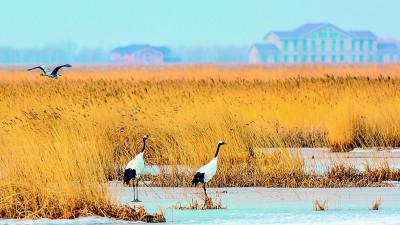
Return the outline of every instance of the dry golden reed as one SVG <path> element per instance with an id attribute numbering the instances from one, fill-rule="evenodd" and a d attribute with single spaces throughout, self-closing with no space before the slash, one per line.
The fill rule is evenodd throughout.
<path id="1" fill-rule="evenodd" d="M 206 196 L 204 203 L 205 204 L 199 204 L 196 199 L 195 201 L 193 198 L 189 201 L 189 205 L 184 206 L 179 202 L 174 206 L 172 206 L 173 209 L 184 210 L 201 210 L 220 209 L 227 209 L 227 207 L 223 207 L 220 199 L 218 203 L 214 203 L 211 198 L 207 197 Z"/>
<path id="2" fill-rule="evenodd" d="M 328 201 L 326 199 L 322 201 L 315 198 L 314 200 L 313 198 L 313 207 L 314 211 L 327 211 L 328 209 Z"/>
<path id="3" fill-rule="evenodd" d="M 380 209 L 381 201 L 382 200 L 380 196 L 378 199 L 374 201 L 371 208 L 368 209 L 370 210 L 378 210 Z"/>
<path id="4" fill-rule="evenodd" d="M 107 189 L 107 180 L 120 178 L 124 166 L 141 148 L 141 136 L 149 133 L 152 138 L 145 153 L 146 164 L 169 165 L 161 168 L 161 176 L 150 176 L 153 185 L 168 186 L 189 185 L 194 171 L 213 157 L 217 141 L 223 139 L 228 143 L 220 152 L 218 172 L 209 185 L 216 186 L 318 187 L 335 185 L 344 186 L 373 184 L 383 179 L 365 179 L 358 183 L 342 181 L 332 178 L 313 176 L 304 173 L 302 158 L 279 149 L 273 154 L 256 154 L 252 149 L 262 147 L 331 147 L 337 150 L 375 146 L 394 147 L 400 144 L 400 92 L 399 65 L 378 66 L 374 65 L 316 66 L 283 67 L 191 65 L 187 66 L 145 67 L 74 67 L 63 72 L 64 76 L 57 80 L 41 77 L 22 68 L 0 68 L 0 215 L 6 218 L 32 218 L 47 217 L 70 218 L 76 215 L 90 215 L 98 205 L 106 205 L 116 203 Z M 385 168 L 380 171 L 369 170 L 361 176 L 383 175 L 387 178 L 399 179 L 399 172 Z"/>

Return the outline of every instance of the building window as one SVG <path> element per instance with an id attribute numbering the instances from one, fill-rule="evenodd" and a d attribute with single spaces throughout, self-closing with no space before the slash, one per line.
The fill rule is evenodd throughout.
<path id="1" fill-rule="evenodd" d="M 340 40 L 340 51 L 344 51 L 344 40 Z"/>
<path id="2" fill-rule="evenodd" d="M 325 56 L 323 55 L 321 55 L 321 62 L 325 62 Z"/>
<path id="3" fill-rule="evenodd" d="M 284 55 L 284 62 L 288 62 L 288 55 Z"/>
<path id="4" fill-rule="evenodd" d="M 293 57 L 293 61 L 296 62 L 298 61 L 298 56 L 296 55 L 294 56 Z"/>
<path id="5" fill-rule="evenodd" d="M 294 40 L 293 43 L 293 51 L 297 51 L 297 40 Z"/>
<path id="6" fill-rule="evenodd" d="M 261 61 L 263 62 L 267 62 L 268 58 L 268 57 L 264 55 L 264 56 L 261 57 Z"/>
<path id="7" fill-rule="evenodd" d="M 383 62 L 383 55 L 379 55 L 378 60 L 379 62 Z"/>
<path id="8" fill-rule="evenodd" d="M 359 50 L 362 51 L 363 51 L 363 40 L 360 40 L 359 43 Z"/>
<path id="9" fill-rule="evenodd" d="M 288 51 L 288 42 L 286 39 L 284 42 L 284 51 Z"/>
<path id="10" fill-rule="evenodd" d="M 334 40 L 332 40 L 332 51 L 336 51 L 336 41 Z"/>
<path id="11" fill-rule="evenodd" d="M 389 57 L 390 62 L 393 62 L 394 61 L 394 57 L 395 56 L 391 55 Z"/>
<path id="12" fill-rule="evenodd" d="M 325 41 L 323 40 L 321 40 L 321 51 L 325 51 Z"/>
<path id="13" fill-rule="evenodd" d="M 316 62 L 316 56 L 314 55 L 311 56 L 311 61 L 314 62 Z"/>
<path id="14" fill-rule="evenodd" d="M 327 33 L 326 32 L 322 32 L 320 33 L 319 34 L 319 38 L 326 38 L 327 37 Z"/>
<path id="15" fill-rule="evenodd" d="M 302 62 L 307 62 L 307 57 L 308 56 L 304 55 L 302 57 Z"/>
<path id="16" fill-rule="evenodd" d="M 333 38 L 337 38 L 338 37 L 338 33 L 332 32 L 334 33 L 330 33 L 330 37 Z"/>
<path id="17" fill-rule="evenodd" d="M 344 62 L 344 55 L 340 55 L 340 62 Z"/>
<path id="18" fill-rule="evenodd" d="M 334 62 L 336 62 L 336 56 L 334 55 L 332 55 L 331 61 Z"/>
<path id="19" fill-rule="evenodd" d="M 315 40 L 312 40 L 311 46 L 312 44 L 311 48 L 312 46 L 312 51 L 316 51 L 316 44 Z"/>
<path id="20" fill-rule="evenodd" d="M 274 60 L 276 64 L 278 61 L 278 55 L 274 55 Z"/>
<path id="21" fill-rule="evenodd" d="M 307 40 L 303 40 L 303 51 L 307 51 Z"/>
<path id="22" fill-rule="evenodd" d="M 369 51 L 373 51 L 373 41 L 371 40 L 369 40 Z"/>
<path id="23" fill-rule="evenodd" d="M 356 55 L 352 55 L 352 62 L 356 62 Z"/>
<path id="24" fill-rule="evenodd" d="M 373 62 L 373 55 L 369 55 L 369 59 L 368 60 L 369 62 Z"/>
<path id="25" fill-rule="evenodd" d="M 359 58 L 359 62 L 363 62 L 364 58 L 363 55 L 360 55 Z"/>
<path id="26" fill-rule="evenodd" d="M 352 40 L 352 51 L 356 51 L 356 40 Z"/>

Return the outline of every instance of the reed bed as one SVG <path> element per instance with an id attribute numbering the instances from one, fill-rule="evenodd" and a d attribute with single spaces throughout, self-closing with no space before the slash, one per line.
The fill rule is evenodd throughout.
<path id="1" fill-rule="evenodd" d="M 400 137 L 400 92 L 399 65 L 387 65 L 383 67 L 372 65 L 331 67 L 327 66 L 269 67 L 189 65 L 183 66 L 147 68 L 117 67 L 100 67 L 72 69 L 64 72 L 64 76 L 57 80 L 40 77 L 19 68 L 0 68 L 0 213 L 3 218 L 31 218 L 48 217 L 69 218 L 79 215 L 89 215 L 96 212 L 96 207 L 110 205 L 116 202 L 107 188 L 107 180 L 120 179 L 125 164 L 141 149 L 141 136 L 146 133 L 151 135 L 145 155 L 146 164 L 160 165 L 161 174 L 147 177 L 155 186 L 189 186 L 194 171 L 213 157 L 218 139 L 223 139 L 229 144 L 220 150 L 218 172 L 208 186 L 320 187 L 359 186 L 379 185 L 386 179 L 400 180 L 400 172 L 387 167 L 371 168 L 362 172 L 350 167 L 334 167 L 324 175 L 306 174 L 303 169 L 304 164 L 300 157 L 281 150 L 287 147 L 330 147 L 337 151 L 344 151 L 356 147 L 399 147 Z M 262 147 L 278 148 L 273 154 L 256 154 L 252 149 Z"/>

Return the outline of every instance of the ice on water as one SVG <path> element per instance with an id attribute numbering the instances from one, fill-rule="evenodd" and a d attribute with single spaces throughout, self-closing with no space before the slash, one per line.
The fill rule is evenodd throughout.
<path id="1" fill-rule="evenodd" d="M 179 202 L 183 205 L 187 204 L 193 198 L 201 202 L 201 188 L 154 188 L 140 187 L 142 203 L 130 203 L 132 196 L 131 188 L 118 185 L 114 182 L 112 188 L 121 196 L 120 200 L 121 204 L 143 204 L 149 213 L 158 212 L 160 208 L 164 209 L 168 223 L 179 224 L 254 224 L 359 224 L 400 224 L 400 187 L 384 188 L 306 188 L 294 188 L 290 189 L 282 188 L 222 188 L 216 189 L 210 188 L 209 192 L 214 199 L 219 195 L 218 199 L 222 199 L 222 205 L 229 207 L 225 210 L 172 210 L 167 208 Z M 94 217 L 87 217 L 73 220 L 0 220 L 0 224 L 66 224 L 70 225 L 81 224 L 140 224 L 106 218 Z M 313 198 L 328 201 L 328 211 L 313 211 Z M 382 199 L 381 209 L 377 211 L 368 210 L 378 198 Z"/>

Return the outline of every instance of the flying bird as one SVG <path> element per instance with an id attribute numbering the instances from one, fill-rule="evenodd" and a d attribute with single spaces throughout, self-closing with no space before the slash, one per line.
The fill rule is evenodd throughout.
<path id="1" fill-rule="evenodd" d="M 218 144 L 216 152 L 214 157 L 210 162 L 199 169 L 196 173 L 192 181 L 192 185 L 193 184 L 196 186 L 199 182 L 203 184 L 203 187 L 206 198 L 209 198 L 207 197 L 206 188 L 206 184 L 215 174 L 217 169 L 218 155 L 221 144 L 222 145 L 227 144 L 223 141 L 219 141 Z"/>
<path id="2" fill-rule="evenodd" d="M 46 76 L 51 78 L 58 79 L 60 75 L 61 76 L 63 75 L 59 74 L 58 75 L 58 71 L 63 67 L 73 67 L 69 64 L 65 64 L 63 65 L 57 66 L 51 73 L 50 70 L 46 65 L 34 67 L 27 70 L 28 71 L 36 69 L 38 69 L 42 70 L 43 73 L 39 75 L 42 76 Z"/>
<path id="3" fill-rule="evenodd" d="M 133 180 L 133 184 L 132 184 L 134 196 L 134 198 L 133 202 L 141 202 L 138 198 L 138 185 L 140 177 L 141 174 L 144 168 L 144 160 L 143 155 L 145 150 L 146 142 L 147 138 L 148 140 L 148 135 L 144 135 L 146 136 L 143 136 L 143 147 L 140 153 L 133 159 L 128 163 L 125 169 L 123 178 L 124 182 L 124 183 L 129 184 L 130 180 L 134 179 Z M 135 183 L 135 178 L 136 180 L 136 186 Z M 135 191 L 136 188 L 136 193 Z"/>

